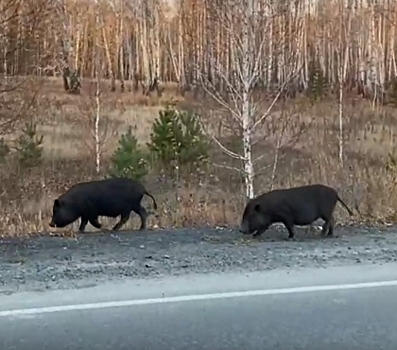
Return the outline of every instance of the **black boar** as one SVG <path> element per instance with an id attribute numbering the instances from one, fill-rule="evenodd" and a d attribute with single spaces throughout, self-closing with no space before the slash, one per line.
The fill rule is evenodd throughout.
<path id="1" fill-rule="evenodd" d="M 157 205 L 153 196 L 147 192 L 144 186 L 140 183 L 136 181 L 124 178 L 111 178 L 102 180 L 79 183 L 73 186 L 58 198 L 54 200 L 52 219 L 49 226 L 62 228 L 81 218 L 79 231 L 83 233 L 88 221 L 96 228 L 100 229 L 101 225 L 98 221 L 98 216 L 116 217 L 121 215 L 120 219 L 112 229 L 117 230 L 128 221 L 132 210 L 139 215 L 141 219 L 141 230 L 146 228 L 146 220 L 148 215 L 144 207 L 140 203 L 145 194 L 152 198 L 155 210 L 157 209 Z"/>
<path id="2" fill-rule="evenodd" d="M 346 208 L 350 215 L 354 214 L 341 199 L 333 188 L 320 184 L 309 185 L 285 189 L 277 189 L 261 195 L 249 201 L 246 206 L 243 215 L 240 230 L 243 234 L 252 234 L 256 236 L 263 234 L 273 223 L 283 223 L 289 232 L 288 239 L 294 239 L 294 225 L 304 226 L 309 225 L 321 217 L 325 222 L 322 228 L 323 235 L 333 235 L 335 222 L 333 216 L 333 212 L 337 202 L 338 201 Z"/>

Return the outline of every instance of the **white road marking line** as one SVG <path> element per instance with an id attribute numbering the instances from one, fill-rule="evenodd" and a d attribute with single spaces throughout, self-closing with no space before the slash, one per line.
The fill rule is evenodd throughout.
<path id="1" fill-rule="evenodd" d="M 226 292 L 207 294 L 190 295 L 158 298 L 104 302 L 81 304 L 56 306 L 48 307 L 10 310 L 4 311 L 0 311 L 0 317 L 27 315 L 32 315 L 80 310 L 91 310 L 109 308 L 159 304 L 173 303 L 195 301 L 247 297 L 256 296 L 275 295 L 301 293 L 328 291 L 356 289 L 360 289 L 397 286 L 397 280 L 386 281 L 362 283 L 334 285 L 312 286 L 275 289 L 258 290 L 234 292 Z"/>

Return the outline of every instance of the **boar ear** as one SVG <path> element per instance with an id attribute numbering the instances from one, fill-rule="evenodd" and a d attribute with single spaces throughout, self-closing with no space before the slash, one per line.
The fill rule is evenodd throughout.
<path id="1" fill-rule="evenodd" d="M 254 207 L 254 209 L 256 212 L 260 212 L 260 204 L 256 204 Z"/>

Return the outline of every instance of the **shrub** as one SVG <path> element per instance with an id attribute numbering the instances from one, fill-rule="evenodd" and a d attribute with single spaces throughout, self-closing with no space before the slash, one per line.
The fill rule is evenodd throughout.
<path id="1" fill-rule="evenodd" d="M 142 179 L 148 174 L 149 168 L 149 164 L 146 153 L 139 147 L 136 137 L 132 133 L 132 128 L 129 126 L 128 132 L 122 135 L 118 142 L 119 146 L 113 154 L 111 159 L 112 167 L 110 171 L 110 175 L 116 177 L 125 177 L 138 180 Z"/>
<path id="2" fill-rule="evenodd" d="M 42 162 L 43 150 L 42 143 L 43 145 L 43 136 L 37 137 L 37 125 L 32 122 L 27 122 L 23 130 L 23 134 L 18 138 L 17 143 L 16 149 L 18 156 L 19 162 L 21 167 L 27 168 L 31 168 L 39 166 Z"/>
<path id="3" fill-rule="evenodd" d="M 166 107 L 166 110 L 160 111 L 158 117 L 153 124 L 148 146 L 150 150 L 165 169 L 169 169 L 170 165 L 181 167 L 189 166 L 190 171 L 197 167 L 204 162 L 208 160 L 208 144 L 196 115 L 185 111 L 180 111 Z"/>

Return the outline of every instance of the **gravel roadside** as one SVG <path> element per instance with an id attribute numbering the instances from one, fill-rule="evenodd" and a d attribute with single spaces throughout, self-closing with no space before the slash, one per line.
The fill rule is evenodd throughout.
<path id="1" fill-rule="evenodd" d="M 336 228 L 334 238 L 323 238 L 316 229 L 297 228 L 296 241 L 286 241 L 287 233 L 283 227 L 272 227 L 262 237 L 255 239 L 241 237 L 237 230 L 229 229 L 187 229 L 138 232 L 125 232 L 94 234 L 81 234 L 74 238 L 65 238 L 45 236 L 21 239 L 0 239 L 0 294 L 10 294 L 19 291 L 92 287 L 102 281 L 129 278 L 151 278 L 189 273 L 202 273 L 218 271 L 243 270 L 248 271 L 303 267 L 319 267 L 356 264 L 376 264 L 397 261 L 397 227 L 381 228 L 350 226 Z"/>

